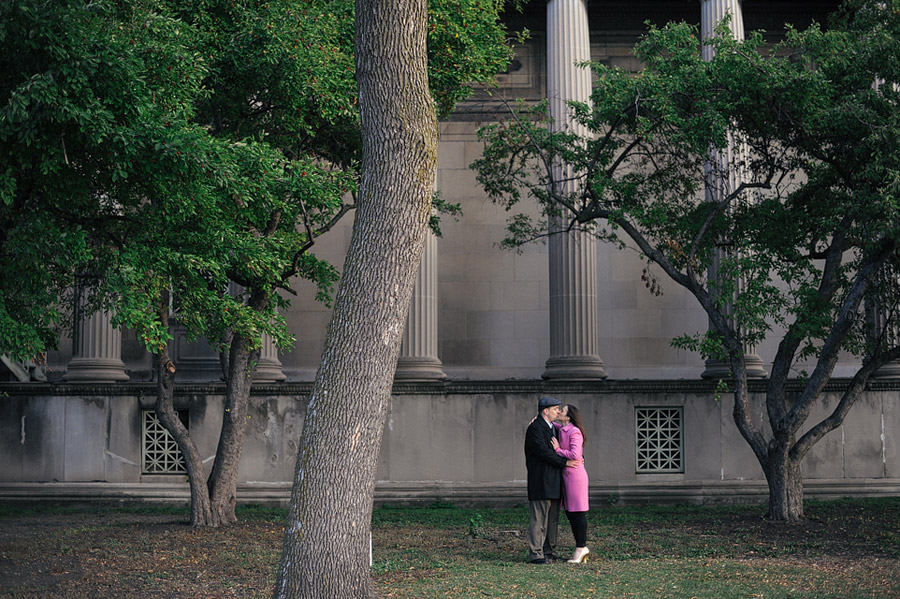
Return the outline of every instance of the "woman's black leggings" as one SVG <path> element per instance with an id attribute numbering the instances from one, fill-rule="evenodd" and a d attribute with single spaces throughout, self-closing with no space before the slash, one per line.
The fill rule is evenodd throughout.
<path id="1" fill-rule="evenodd" d="M 587 520 L 586 516 L 587 512 L 572 512 L 566 511 L 566 515 L 571 525 L 576 547 L 586 547 L 587 527 Z"/>

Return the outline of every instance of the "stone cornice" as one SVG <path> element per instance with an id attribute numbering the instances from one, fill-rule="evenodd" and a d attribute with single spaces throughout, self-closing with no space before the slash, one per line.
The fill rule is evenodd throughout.
<path id="1" fill-rule="evenodd" d="M 646 20 L 659 26 L 671 21 L 684 21 L 700 24 L 700 0 L 649 0 L 636 2 L 624 0 L 588 0 L 587 6 L 592 34 L 628 35 L 634 37 L 646 31 Z M 803 29 L 813 20 L 825 24 L 829 14 L 839 7 L 840 1 L 806 0 L 742 0 L 742 10 L 747 31 L 762 29 L 777 37 L 783 34 L 785 22 Z M 547 2 L 532 2 L 526 5 L 523 13 L 512 11 L 504 19 L 513 31 L 525 27 L 534 32 L 543 32 L 545 25 L 544 19 Z"/>
<path id="2" fill-rule="evenodd" d="M 598 395 L 663 393 L 668 394 L 689 393 L 693 394 L 716 393 L 716 381 L 682 379 L 674 380 L 608 380 L 598 381 L 556 380 L 456 380 L 395 382 L 392 394 L 399 395 L 547 394 L 594 394 Z M 35 396 L 130 397 L 147 398 L 156 396 L 156 385 L 152 383 L 77 384 L 73 383 L 14 383 L 0 383 L 0 402 L 4 397 L 23 396 Z M 280 383 L 253 385 L 251 392 L 252 396 L 308 396 L 312 388 L 312 382 L 284 382 Z M 185 383 L 176 385 L 176 396 L 182 397 L 194 395 L 225 395 L 225 383 Z M 876 379 L 869 382 L 867 392 L 900 392 L 900 379 Z M 829 381 L 824 392 L 835 393 L 847 388 L 850 380 L 841 378 Z M 758 394 L 765 392 L 768 380 L 749 381 L 750 392 Z M 788 383 L 788 392 L 799 392 L 802 388 L 801 381 L 793 380 Z"/>

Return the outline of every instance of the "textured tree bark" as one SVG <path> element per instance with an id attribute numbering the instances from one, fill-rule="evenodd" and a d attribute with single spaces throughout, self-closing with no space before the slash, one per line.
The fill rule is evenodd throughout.
<path id="1" fill-rule="evenodd" d="M 426 37 L 427 8 L 425 0 L 356 0 L 356 56 L 362 131 L 362 176 L 353 233 L 300 441 L 284 543 L 274 596 L 278 598 L 368 598 L 374 596 L 369 570 L 369 532 L 377 462 L 409 302 L 424 243 L 437 155 L 438 131 L 433 102 L 427 86 Z"/>
<path id="2" fill-rule="evenodd" d="M 796 522 L 804 519 L 803 493 L 803 485 L 801 468 L 799 460 L 792 458 L 785 447 L 774 447 L 765 470 L 769 491 L 769 502 L 768 519 L 772 521 L 789 522 Z M 779 445 L 792 445 L 788 443 Z"/>
<path id="3" fill-rule="evenodd" d="M 796 440 L 793 434 L 788 433 L 774 434 L 768 441 L 753 421 L 750 406 L 750 399 L 744 365 L 744 357 L 741 345 L 731 348 L 733 357 L 731 369 L 740 382 L 735 388 L 735 398 L 734 421 L 739 431 L 753 451 L 765 474 L 769 490 L 768 519 L 777 522 L 796 522 L 804 518 L 802 470 L 800 464 L 803 458 L 792 453 Z M 782 390 L 786 387 L 786 380 L 771 381 L 773 389 Z M 768 419 L 778 427 L 783 417 L 776 417 L 773 412 Z M 768 401 L 775 401 L 772 396 Z M 776 369 L 776 377 L 780 371 Z"/>
<path id="4" fill-rule="evenodd" d="M 173 437 L 184 459 L 191 493 L 191 525 L 196 526 L 209 526 L 213 521 L 210 498 L 206 484 L 206 478 L 201 457 L 187 429 L 179 418 L 174 406 L 174 388 L 175 368 L 169 354 L 168 345 L 163 345 L 156 357 L 157 379 L 157 395 L 155 410 L 158 418 L 163 426 Z M 169 308 L 168 293 L 160 297 L 159 312 L 162 325 L 167 328 Z"/>
<path id="5" fill-rule="evenodd" d="M 226 365 L 226 388 L 222 428 L 212 469 L 207 479 L 200 454 L 188 430 L 178 418 L 174 405 L 174 386 L 175 370 L 166 345 L 161 349 L 156 358 L 158 374 L 156 412 L 161 423 L 172 436 L 179 448 L 185 461 L 191 493 L 191 524 L 195 527 L 218 527 L 233 524 L 236 520 L 235 512 L 237 479 L 248 417 L 250 388 L 259 350 L 253 349 L 251 340 L 236 335 L 232 340 Z M 168 301 L 164 298 L 160 305 L 160 316 L 165 327 L 168 322 Z"/>
<path id="6" fill-rule="evenodd" d="M 225 400 L 224 404 L 223 421 L 215 458 L 207 483 L 211 506 L 211 521 L 205 525 L 212 526 L 224 526 L 235 522 L 236 491 L 239 467 L 243 449 L 246 429 L 249 413 L 249 394 L 256 362 L 260 353 L 259 349 L 250 350 L 251 341 L 238 335 L 232 337 L 227 364 Z"/>

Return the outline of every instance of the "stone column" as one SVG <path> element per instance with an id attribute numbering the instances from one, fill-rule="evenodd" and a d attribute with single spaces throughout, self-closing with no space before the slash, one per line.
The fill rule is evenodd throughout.
<path id="1" fill-rule="evenodd" d="M 706 167 L 706 200 L 717 202 L 740 185 L 744 177 L 742 172 L 745 161 L 745 151 L 740 144 L 735 142 L 722 149 L 711 151 Z M 713 36 L 717 25 L 729 14 L 731 15 L 730 28 L 735 38 L 741 41 L 744 37 L 744 31 L 740 0 L 703 0 L 701 6 L 701 36 L 704 41 Z M 748 378 L 763 378 L 767 376 L 762 360 L 756 353 L 756 347 L 745 344 L 744 355 L 746 370 Z M 728 378 L 732 375 L 729 362 L 717 359 L 708 359 L 705 363 L 705 369 L 701 376 L 709 379 Z M 726 249 L 718 249 L 713 257 L 713 262 L 709 271 L 709 282 L 716 281 L 721 262 L 729 255 Z M 712 47 L 704 45 L 702 49 L 702 58 L 707 61 L 713 59 L 714 51 Z M 730 303 L 724 309 L 730 315 L 733 311 Z M 743 282 L 739 282 L 735 293 L 739 293 Z"/>
<path id="2" fill-rule="evenodd" d="M 110 313 L 104 311 L 94 313 L 79 321 L 74 340 L 73 357 L 69 363 L 63 379 L 70 382 L 95 382 L 99 383 L 125 381 L 129 379 L 125 371 L 125 366 L 121 358 L 121 332 L 112 326 Z"/>
<path id="3" fill-rule="evenodd" d="M 866 313 L 869 343 L 877 344 L 880 337 L 884 337 L 881 345 L 885 347 L 893 347 L 900 343 L 900 325 L 897 321 L 897 306 L 889 306 L 876 298 L 872 298 L 866 301 Z M 873 378 L 900 378 L 900 360 L 896 360 L 886 364 L 873 373 Z M 900 285 L 900 277 L 892 273 L 888 272 L 879 275 L 878 284 L 896 286 Z"/>
<path id="4" fill-rule="evenodd" d="M 283 366 L 278 357 L 278 349 L 270 335 L 263 333 L 261 336 L 261 347 L 259 357 L 253 378 L 253 383 L 265 383 L 280 382 L 286 380 L 286 376 L 282 370 Z M 243 286 L 231 281 L 228 285 L 228 293 L 235 297 L 239 297 L 243 294 L 244 290 Z"/>
<path id="5" fill-rule="evenodd" d="M 283 366 L 278 357 L 278 349 L 272 337 L 268 334 L 264 333 L 261 339 L 262 344 L 259 358 L 256 369 L 254 373 L 253 382 L 258 383 L 268 383 L 281 382 L 286 380 L 286 376 L 282 371 Z"/>
<path id="6" fill-rule="evenodd" d="M 607 377 L 603 362 L 599 356 L 597 288 L 597 241 L 592 235 L 577 231 L 552 234 L 549 239 L 550 295 L 550 354 L 543 377 L 549 379 L 603 379 Z M 587 11 L 584 0 L 549 0 L 547 7 L 547 93 L 555 128 L 586 134 L 586 130 L 571 119 L 567 101 L 589 101 L 591 90 L 591 71 L 576 65 L 591 58 Z M 557 221 L 550 224 L 551 233 L 564 230 L 568 222 Z M 561 166 L 554 173 L 554 180 L 561 181 L 570 179 Z M 576 191 L 576 184 L 563 183 L 559 191 L 564 194 Z"/>
<path id="7" fill-rule="evenodd" d="M 442 363 L 438 357 L 437 315 L 438 311 L 437 290 L 437 238 L 429 232 L 427 237 L 414 288 L 394 380 L 416 380 L 423 381 L 444 379 L 446 376 L 442 369 Z"/>
<path id="8" fill-rule="evenodd" d="M 731 15 L 730 28 L 735 39 L 744 40 L 744 30 L 741 5 L 741 0 L 701 0 L 701 38 L 705 40 L 713 36 L 715 28 L 729 13 Z M 713 56 L 713 48 L 703 45 L 702 54 L 703 59 L 709 61 Z"/>
<path id="9" fill-rule="evenodd" d="M 886 311 L 880 306 L 876 305 L 870 311 L 875 325 L 879 331 L 883 328 L 889 346 L 896 346 L 900 341 L 900 327 L 896 324 L 886 324 L 887 318 Z M 900 378 L 900 360 L 895 360 L 884 365 L 871 375 L 875 378 Z"/>

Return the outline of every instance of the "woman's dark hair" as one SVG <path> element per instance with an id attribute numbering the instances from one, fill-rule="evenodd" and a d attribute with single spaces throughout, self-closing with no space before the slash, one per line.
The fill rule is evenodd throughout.
<path id="1" fill-rule="evenodd" d="M 581 417 L 580 412 L 576 406 L 569 404 L 567 406 L 567 415 L 570 419 L 571 423 L 575 425 L 581 432 L 583 437 L 583 446 L 586 445 L 586 436 Z"/>

